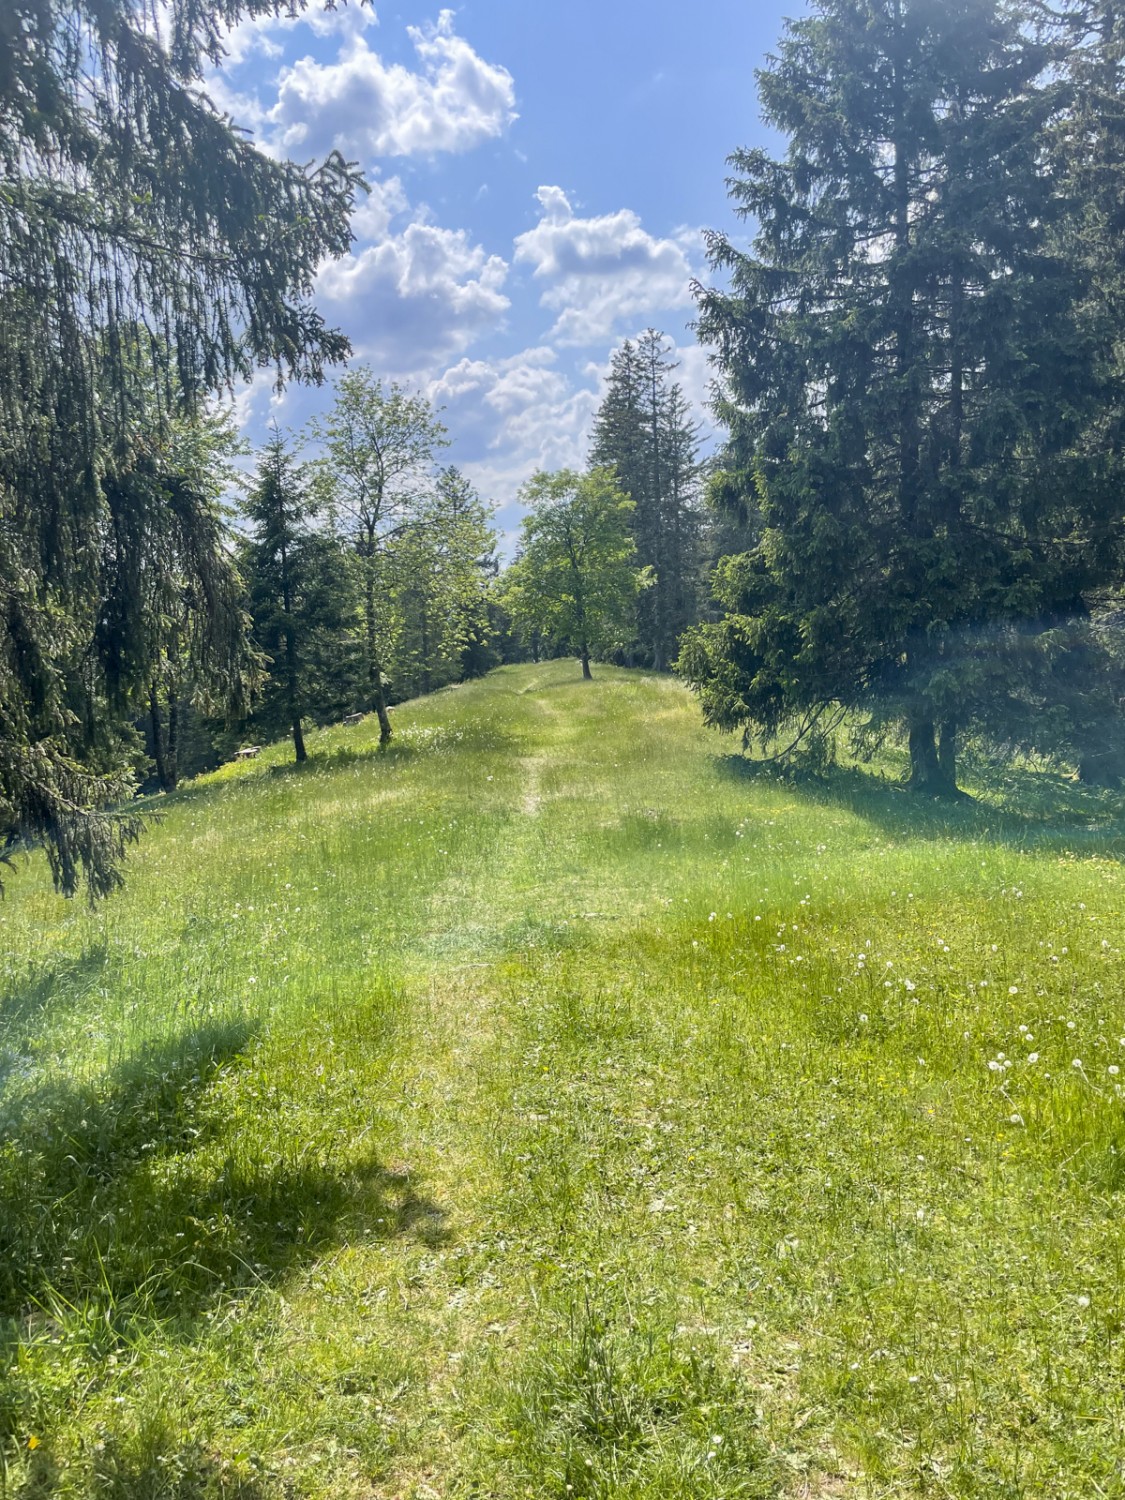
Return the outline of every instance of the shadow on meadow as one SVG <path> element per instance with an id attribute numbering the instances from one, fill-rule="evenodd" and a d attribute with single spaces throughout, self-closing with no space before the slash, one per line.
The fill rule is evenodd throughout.
<path id="1" fill-rule="evenodd" d="M 282 760 L 268 755 L 246 764 L 228 761 L 215 770 L 183 783 L 171 794 L 153 794 L 137 800 L 138 810 L 158 818 L 161 806 L 185 804 L 213 796 L 218 787 L 238 786 L 244 789 L 258 785 L 317 777 L 321 773 L 367 766 L 374 772 L 383 771 L 394 774 L 430 754 L 456 749 L 457 753 L 517 756 L 525 746 L 519 735 L 492 723 L 462 723 L 453 722 L 431 726 L 406 726 L 387 746 L 371 740 L 357 745 L 324 742 L 326 737 L 339 732 L 339 725 L 308 735 L 308 760 L 297 764 L 286 741 Z"/>
<path id="2" fill-rule="evenodd" d="M 109 947 L 103 940 L 88 945 L 80 954 L 59 956 L 31 972 L 18 976 L 9 974 L 0 989 L 0 1084 L 25 1043 L 39 1031 L 42 1019 L 50 1012 L 76 1005 L 100 982 L 104 982 L 109 962 Z"/>
<path id="3" fill-rule="evenodd" d="M 185 1446 L 176 1442 L 174 1435 L 145 1433 L 143 1442 L 123 1443 L 111 1437 L 102 1440 L 89 1478 L 89 1494 L 97 1500 L 221 1500 L 261 1500 L 267 1492 L 261 1483 L 196 1443 Z M 65 1473 L 47 1442 L 30 1454 L 24 1474 L 17 1487 L 0 1491 L 13 1500 L 49 1500 L 64 1492 Z"/>
<path id="4" fill-rule="evenodd" d="M 369 1155 L 358 1159 L 324 1145 L 313 1151 L 287 1123 L 283 1100 L 274 1127 L 252 1118 L 244 1101 L 234 1130 L 228 1117 L 231 1085 L 238 1087 L 256 1041 L 249 1025 L 237 1023 L 194 1033 L 124 1066 L 97 1083 L 52 1082 L 22 1099 L 18 1119 L 0 1133 L 0 1347 L 42 1337 L 57 1318 L 97 1357 L 112 1350 L 135 1320 L 172 1319 L 185 1332 L 218 1301 L 275 1282 L 336 1244 L 406 1235 L 437 1243 L 444 1237 L 444 1212 L 417 1192 L 408 1171 L 390 1171 Z"/>
<path id="5" fill-rule="evenodd" d="M 893 837 L 915 839 L 979 838 L 1020 848 L 1043 845 L 1115 859 L 1125 858 L 1125 797 L 1121 793 L 1085 787 L 1056 771 L 972 764 L 967 770 L 968 795 L 951 801 L 919 795 L 898 782 L 857 766 L 833 766 L 813 772 L 799 768 L 783 773 L 767 763 L 737 753 L 716 758 L 717 772 L 722 779 L 783 786 L 813 803 L 843 809 Z"/>

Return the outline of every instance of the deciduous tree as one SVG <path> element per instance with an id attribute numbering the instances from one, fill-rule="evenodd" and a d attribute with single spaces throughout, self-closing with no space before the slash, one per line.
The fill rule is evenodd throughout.
<path id="1" fill-rule="evenodd" d="M 436 547 L 439 529 L 431 512 L 435 481 L 435 451 L 446 444 L 445 430 L 427 399 L 394 383 L 385 388 L 368 366 L 359 365 L 338 380 L 334 405 L 326 417 L 313 421 L 311 432 L 325 449 L 317 464 L 319 479 L 337 527 L 351 547 L 359 580 L 366 668 L 367 704 L 378 714 L 381 744 L 392 738 L 387 696 L 388 667 L 401 621 L 394 608 L 394 594 L 409 552 L 416 552 L 423 534 Z"/>
<path id="2" fill-rule="evenodd" d="M 522 525 L 519 553 L 504 578 L 503 598 L 519 629 L 547 638 L 557 649 L 574 650 L 581 661 L 583 678 L 591 678 L 590 657 L 625 645 L 635 628 L 636 598 L 649 576 L 635 564 L 636 549 L 631 530 L 633 502 L 623 493 L 612 470 L 596 468 L 584 476 L 569 470 L 537 474 L 521 490 L 521 500 L 528 510 Z"/>

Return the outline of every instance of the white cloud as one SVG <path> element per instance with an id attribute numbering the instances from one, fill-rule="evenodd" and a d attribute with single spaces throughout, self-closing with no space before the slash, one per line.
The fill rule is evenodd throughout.
<path id="1" fill-rule="evenodd" d="M 514 262 L 531 265 L 534 278 L 547 283 L 540 304 L 559 313 L 548 336 L 560 344 L 589 345 L 606 340 L 622 323 L 688 306 L 691 302 L 690 284 L 692 272 L 688 251 L 697 238 L 687 231 L 672 238 L 657 238 L 645 231 L 637 214 L 625 208 L 611 214 L 587 218 L 576 217 L 564 191 L 556 186 L 540 186 L 537 195 L 542 215 L 534 228 L 515 238 Z"/>
<path id="2" fill-rule="evenodd" d="M 285 51 L 284 37 L 303 27 L 318 37 L 340 36 L 348 39 L 379 23 L 374 7 L 361 0 L 349 4 L 339 4 L 333 10 L 317 4 L 298 12 L 268 13 L 244 17 L 222 32 L 223 59 L 219 71 L 227 73 L 238 68 L 256 55 L 272 60 L 282 57 Z M 170 9 L 169 0 L 157 0 L 157 12 Z"/>
<path id="3" fill-rule="evenodd" d="M 367 193 L 360 192 L 352 217 L 352 228 L 357 240 L 361 242 L 382 240 L 388 233 L 392 220 L 409 210 L 410 205 L 400 179 L 396 176 L 385 180 L 369 180 Z"/>
<path id="4" fill-rule="evenodd" d="M 374 158 L 465 151 L 501 134 L 516 117 L 514 81 L 505 67 L 485 61 L 455 32 L 453 11 L 443 9 L 434 25 L 407 28 L 421 67 L 416 72 L 398 63 L 388 63 L 369 47 L 361 29 L 350 30 L 335 62 L 322 64 L 308 55 L 279 72 L 276 102 L 262 113 L 276 151 L 318 156 L 333 145 L 367 162 Z"/>
<path id="5" fill-rule="evenodd" d="M 318 280 L 317 298 L 329 319 L 338 320 L 347 328 L 356 352 L 389 372 L 403 375 L 431 371 L 435 365 L 458 354 L 478 338 L 502 327 L 510 302 L 502 289 L 509 269 L 505 261 L 471 242 L 465 231 L 447 229 L 416 220 L 398 234 L 387 234 L 357 251 L 325 266 Z M 391 191 L 369 212 L 385 214 L 384 232 L 397 200 Z M 398 186 L 392 178 L 385 189 Z"/>
<path id="6" fill-rule="evenodd" d="M 491 361 L 463 358 L 430 383 L 427 393 L 440 408 L 454 442 L 451 457 L 470 477 L 484 496 L 501 506 L 500 521 L 517 528 L 520 513 L 514 502 L 519 488 L 537 469 L 584 468 L 588 452 L 590 424 L 600 399 L 600 372 L 592 365 L 582 370 L 578 381 L 558 367 L 555 351 L 538 345 L 510 357 Z"/>

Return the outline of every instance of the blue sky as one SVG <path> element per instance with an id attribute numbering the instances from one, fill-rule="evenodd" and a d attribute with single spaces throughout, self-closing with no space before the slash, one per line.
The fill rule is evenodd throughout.
<path id="1" fill-rule="evenodd" d="M 208 79 L 209 92 L 266 149 L 304 162 L 336 146 L 362 165 L 373 190 L 357 211 L 352 255 L 321 269 L 317 303 L 379 374 L 422 390 L 440 405 L 453 442 L 449 454 L 497 506 L 500 529 L 510 535 L 518 522 L 517 488 L 537 468 L 582 464 L 612 349 L 648 325 L 663 328 L 676 342 L 687 393 L 702 407 L 707 365 L 689 330 L 691 278 L 704 275 L 702 229 L 733 227 L 724 185 L 726 155 L 737 146 L 771 143 L 759 114 L 753 77 L 797 3 L 710 0 L 691 6 L 664 0 L 572 0 L 562 8 L 525 0 L 473 0 L 449 10 L 412 2 L 395 6 L 349 7 L 241 25 L 231 34 L 225 67 Z M 267 375 L 238 398 L 246 438 L 260 442 L 270 419 L 297 430 L 330 393 L 291 388 L 278 399 Z"/>

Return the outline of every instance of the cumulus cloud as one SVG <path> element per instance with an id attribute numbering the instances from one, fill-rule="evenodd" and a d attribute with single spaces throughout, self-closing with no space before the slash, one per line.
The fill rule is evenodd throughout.
<path id="1" fill-rule="evenodd" d="M 601 395 L 600 372 L 592 365 L 578 372 L 577 378 L 559 368 L 556 352 L 538 345 L 507 358 L 492 360 L 463 358 L 430 383 L 427 392 L 439 407 L 455 443 L 450 457 L 461 466 L 486 497 L 500 505 L 501 529 L 514 531 L 520 518 L 516 498 L 520 486 L 538 469 L 583 468 L 588 454 L 590 425 Z"/>
<path id="2" fill-rule="evenodd" d="M 547 283 L 540 304 L 559 313 L 548 337 L 561 344 L 588 345 L 603 341 L 624 323 L 690 305 L 692 269 L 687 251 L 696 238 L 686 232 L 673 238 L 657 238 L 647 232 L 634 212 L 625 208 L 611 214 L 585 218 L 576 216 L 564 191 L 556 186 L 540 186 L 537 195 L 542 215 L 534 228 L 515 238 L 514 261 L 531 267 L 534 279 Z"/>
<path id="3" fill-rule="evenodd" d="M 442 228 L 416 219 L 395 235 L 387 233 L 355 253 L 324 266 L 317 285 L 318 302 L 328 316 L 346 325 L 356 352 L 391 372 L 404 375 L 433 369 L 436 364 L 460 353 L 479 337 L 502 327 L 510 302 L 502 289 L 508 272 L 507 262 L 472 243 L 465 231 Z M 373 215 L 384 214 L 388 224 L 395 200 L 391 191 L 368 211 Z"/>
<path id="4" fill-rule="evenodd" d="M 268 13 L 244 17 L 228 28 L 223 37 L 223 67 L 228 70 L 239 67 L 256 54 L 271 59 L 282 57 L 285 49 L 281 37 L 299 27 L 306 27 L 315 35 L 321 37 L 336 35 L 350 37 L 378 23 L 377 15 L 372 5 L 358 3 L 338 6 L 331 10 L 317 6 L 298 13 Z"/>
<path id="5" fill-rule="evenodd" d="M 409 211 L 410 205 L 400 178 L 395 176 L 384 180 L 376 179 L 368 183 L 369 191 L 359 195 L 352 217 L 352 229 L 357 240 L 361 242 L 382 240 L 387 236 L 392 220 Z"/>
<path id="6" fill-rule="evenodd" d="M 454 29 L 453 11 L 442 10 L 436 24 L 407 28 L 419 62 L 417 71 L 385 60 L 369 46 L 361 29 L 350 30 L 335 62 L 322 63 L 307 55 L 279 73 L 276 102 L 263 111 L 263 122 L 271 133 L 271 143 L 278 152 L 317 155 L 334 146 L 362 160 L 468 150 L 501 134 L 516 117 L 514 81 L 505 67 L 484 61 Z"/>

